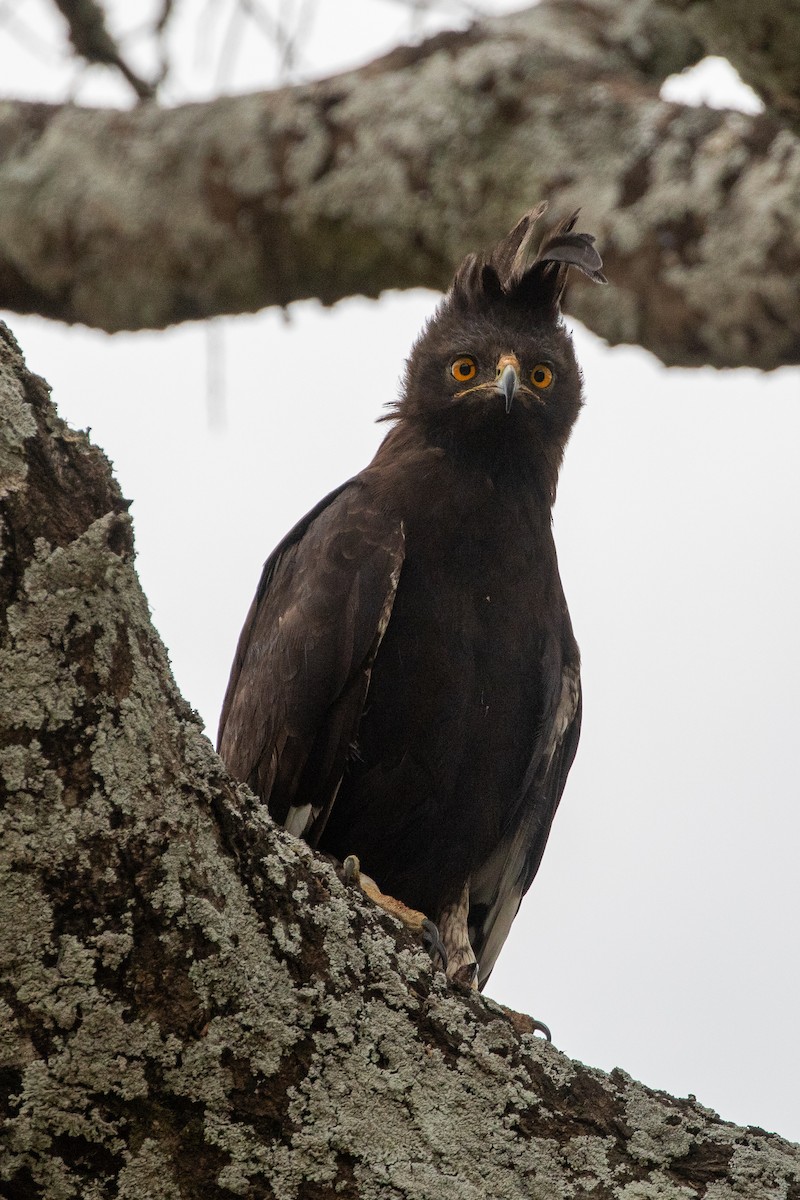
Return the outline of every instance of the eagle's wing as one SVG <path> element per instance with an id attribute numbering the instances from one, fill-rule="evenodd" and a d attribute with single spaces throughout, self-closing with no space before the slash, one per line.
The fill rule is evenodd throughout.
<path id="1" fill-rule="evenodd" d="M 551 647 L 550 671 L 545 657 L 545 677 L 549 679 L 548 700 L 540 731 L 520 792 L 520 804 L 506 833 L 491 856 L 472 877 L 470 885 L 469 933 L 479 967 L 478 985 L 481 990 L 487 981 L 522 901 L 539 868 L 551 827 L 578 745 L 582 707 L 579 666 L 576 653 L 574 661 L 564 661 L 560 648 Z"/>
<path id="2" fill-rule="evenodd" d="M 375 656 L 391 613 L 404 554 L 404 536 L 401 522 L 389 519 L 369 498 L 358 477 L 328 495 L 292 529 L 268 559 L 239 640 L 220 719 L 218 750 L 233 775 L 244 781 L 267 803 L 275 820 L 316 845 L 334 801 L 348 754 L 352 751 Z"/>

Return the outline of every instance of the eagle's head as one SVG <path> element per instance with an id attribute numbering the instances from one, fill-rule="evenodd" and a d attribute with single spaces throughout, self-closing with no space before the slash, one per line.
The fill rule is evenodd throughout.
<path id="1" fill-rule="evenodd" d="M 403 393 L 394 413 L 401 419 L 424 424 L 428 437 L 444 444 L 490 448 L 514 447 L 555 451 L 559 460 L 581 405 L 581 378 L 570 337 L 561 318 L 560 303 L 569 268 L 574 266 L 595 281 L 605 283 L 601 259 L 589 234 L 574 232 L 577 212 L 550 231 L 533 254 L 529 248 L 535 223 L 546 207 L 541 205 L 524 216 L 513 229 L 487 256 L 469 255 L 461 265 L 445 298 L 412 349 L 407 365 Z"/>

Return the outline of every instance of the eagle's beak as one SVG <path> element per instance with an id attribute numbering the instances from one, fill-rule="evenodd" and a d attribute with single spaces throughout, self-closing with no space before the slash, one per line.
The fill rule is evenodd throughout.
<path id="1" fill-rule="evenodd" d="M 510 413 L 513 401 L 520 385 L 520 363 L 514 354 L 501 355 L 497 363 L 496 374 L 496 387 L 498 392 L 504 396 L 506 414 Z"/>

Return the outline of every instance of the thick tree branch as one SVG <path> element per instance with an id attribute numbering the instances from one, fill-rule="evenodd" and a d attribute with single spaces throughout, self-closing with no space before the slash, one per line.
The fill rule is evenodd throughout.
<path id="1" fill-rule="evenodd" d="M 800 1193 L 800 1148 L 759 1130 L 735 1128 L 695 1102 L 652 1092 L 617 1070 L 609 1076 L 576 1063 L 530 1035 L 528 1021 L 472 993 L 455 992 L 393 921 L 341 882 L 325 861 L 274 826 L 249 792 L 233 785 L 176 689 L 133 570 L 130 520 L 102 453 L 58 421 L 43 382 L 28 373 L 5 326 L 0 329 L 0 814 L 3 824 L 0 1023 L 3 1130 L 0 1175 L 6 1194 L 15 1196 L 208 1198 L 247 1197 L 470 1200 L 592 1196 L 596 1200 L 795 1197 Z"/>
<path id="2" fill-rule="evenodd" d="M 547 196 L 557 214 L 582 205 L 585 225 L 599 234 L 613 289 L 573 288 L 571 310 L 611 342 L 640 342 L 668 363 L 773 366 L 800 361 L 800 143 L 773 119 L 664 104 L 655 91 L 665 75 L 694 61 L 703 50 L 680 16 L 653 0 L 551 0 L 538 8 L 397 51 L 359 71 L 311 85 L 164 111 L 149 105 L 124 113 L 5 103 L 0 112 L 0 306 L 112 330 L 150 327 L 318 296 L 325 304 L 358 292 L 374 297 L 387 287 L 446 286 L 454 262 L 467 250 L 490 242 L 536 200 Z"/>

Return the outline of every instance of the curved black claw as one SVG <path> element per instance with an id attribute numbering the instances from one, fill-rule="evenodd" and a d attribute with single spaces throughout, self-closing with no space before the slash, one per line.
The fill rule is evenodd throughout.
<path id="1" fill-rule="evenodd" d="M 422 921 L 422 938 L 424 946 L 428 949 L 432 959 L 439 958 L 441 962 L 442 969 L 446 971 L 448 961 L 448 957 L 446 949 L 440 937 L 438 929 L 434 922 L 427 918 Z"/>
<path id="2" fill-rule="evenodd" d="M 548 1026 L 544 1023 L 535 1018 L 531 1018 L 533 1028 L 533 1032 L 540 1032 L 544 1035 L 544 1039 L 549 1043 L 552 1043 L 552 1039 L 551 1032 Z"/>

